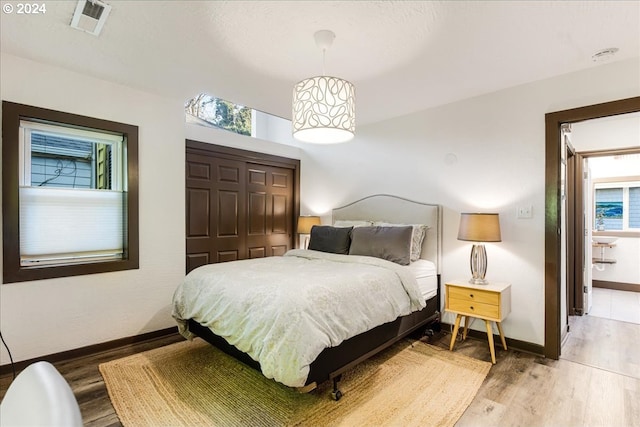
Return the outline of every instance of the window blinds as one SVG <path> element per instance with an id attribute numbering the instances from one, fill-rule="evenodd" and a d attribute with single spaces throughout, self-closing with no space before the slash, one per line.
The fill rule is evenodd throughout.
<path id="1" fill-rule="evenodd" d="M 121 258 L 124 250 L 124 231 L 125 217 L 124 202 L 127 193 L 116 191 L 36 187 L 20 187 L 20 249 L 22 265 L 32 265 L 67 262 L 86 262 L 94 258 L 97 260 Z"/>

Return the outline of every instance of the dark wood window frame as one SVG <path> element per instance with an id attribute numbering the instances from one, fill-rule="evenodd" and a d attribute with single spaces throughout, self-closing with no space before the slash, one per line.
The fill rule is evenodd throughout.
<path id="1" fill-rule="evenodd" d="M 138 189 L 138 127 L 131 125 L 31 106 L 11 102 L 2 101 L 2 169 L 3 254 L 3 283 L 10 283 L 108 272 L 135 269 L 139 268 Z M 123 260 L 96 262 L 83 264 L 48 266 L 44 267 L 25 267 L 20 265 L 19 180 L 19 128 L 21 119 L 32 119 L 123 134 L 127 140 L 127 200 L 126 226 L 127 232 Z"/>

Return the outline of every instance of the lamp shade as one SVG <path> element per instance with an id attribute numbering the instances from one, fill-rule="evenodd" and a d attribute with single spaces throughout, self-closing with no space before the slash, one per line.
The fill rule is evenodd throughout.
<path id="1" fill-rule="evenodd" d="M 458 240 L 478 242 L 501 242 L 501 237 L 499 218 L 499 214 L 495 213 L 461 213 L 458 236 Z"/>
<path id="2" fill-rule="evenodd" d="M 310 234 L 313 225 L 321 225 L 320 216 L 300 216 L 298 220 L 297 231 L 298 234 Z"/>
<path id="3" fill-rule="evenodd" d="M 292 133 L 294 138 L 303 142 L 323 144 L 339 143 L 349 141 L 354 137 L 355 129 L 355 89 L 352 83 L 336 77 L 324 76 L 318 76 L 302 80 L 294 86 L 292 105 Z"/>

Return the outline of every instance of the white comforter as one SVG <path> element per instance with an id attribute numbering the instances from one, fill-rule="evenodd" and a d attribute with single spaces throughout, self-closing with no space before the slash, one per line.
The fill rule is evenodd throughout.
<path id="1" fill-rule="evenodd" d="M 304 387 L 309 371 L 309 366 L 325 348 L 336 346 L 344 340 L 425 306 L 414 277 L 407 268 L 385 260 L 364 256 L 340 255 L 307 250 L 292 250 L 282 256 L 206 265 L 191 271 L 174 294 L 172 315 L 178 322 L 180 333 L 189 338 L 194 337 L 187 329 L 186 320 L 192 318 L 259 362 L 264 375 L 291 387 Z"/>

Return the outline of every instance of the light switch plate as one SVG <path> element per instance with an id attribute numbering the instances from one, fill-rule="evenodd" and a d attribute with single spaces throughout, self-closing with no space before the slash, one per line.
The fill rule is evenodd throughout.
<path id="1" fill-rule="evenodd" d="M 522 219 L 528 219 L 532 218 L 532 206 L 530 205 L 528 206 L 521 206 L 517 208 L 517 218 Z"/>

